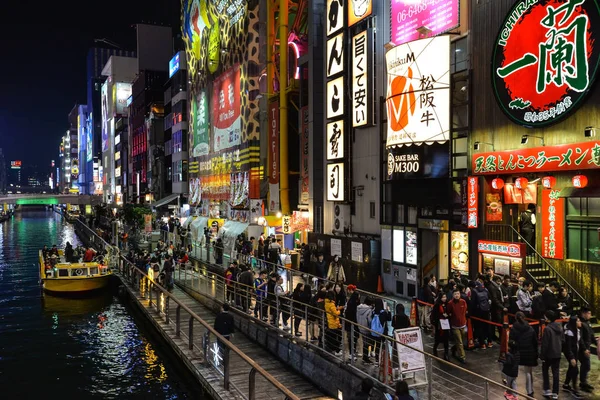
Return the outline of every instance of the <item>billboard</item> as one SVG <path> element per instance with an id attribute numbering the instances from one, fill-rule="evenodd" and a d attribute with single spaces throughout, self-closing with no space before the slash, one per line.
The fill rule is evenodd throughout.
<path id="1" fill-rule="evenodd" d="M 391 5 L 391 41 L 397 45 L 413 41 L 420 38 L 421 33 L 431 36 L 435 36 L 456 28 L 459 26 L 459 8 L 460 0 L 392 0 Z"/>
<path id="2" fill-rule="evenodd" d="M 108 82 L 105 82 L 101 88 L 101 103 L 102 135 L 102 152 L 108 151 L 108 90 Z"/>
<path id="3" fill-rule="evenodd" d="M 91 162 L 93 158 L 93 116 L 91 112 L 87 120 L 86 139 L 86 160 L 87 162 Z"/>
<path id="4" fill-rule="evenodd" d="M 450 36 L 440 36 L 432 38 L 428 38 L 397 46 L 391 49 L 386 54 L 387 72 L 387 87 L 386 104 L 388 122 L 387 133 L 387 146 L 440 142 L 448 140 L 450 128 Z"/>
<path id="5" fill-rule="evenodd" d="M 116 101 L 114 102 L 116 109 L 116 115 L 127 116 L 128 112 L 127 102 L 128 98 L 132 95 L 132 87 L 131 83 L 117 82 L 115 86 L 115 92 L 116 94 L 114 100 Z"/>
<path id="6" fill-rule="evenodd" d="M 178 52 L 169 62 L 169 78 L 170 78 L 179 70 L 180 66 L 180 53 Z"/>
<path id="7" fill-rule="evenodd" d="M 241 143 L 241 117 L 240 84 L 240 64 L 235 64 L 234 66 L 217 77 L 213 82 L 212 106 L 213 116 L 213 150 L 216 152 L 236 146 Z"/>
<path id="8" fill-rule="evenodd" d="M 195 99 L 192 100 L 192 123 L 193 135 L 191 135 L 192 141 L 193 157 L 198 157 L 209 153 L 209 120 L 207 98 L 205 89 L 198 93 Z"/>
<path id="9" fill-rule="evenodd" d="M 22 161 L 18 160 L 14 160 L 16 161 L 11 161 L 11 169 L 20 169 L 22 165 Z"/>

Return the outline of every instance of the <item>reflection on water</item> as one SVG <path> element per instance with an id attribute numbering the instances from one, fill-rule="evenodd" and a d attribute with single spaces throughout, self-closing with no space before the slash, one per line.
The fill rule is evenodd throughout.
<path id="1" fill-rule="evenodd" d="M 199 398 L 201 394 L 191 378 L 169 360 L 169 354 L 161 349 L 161 344 L 147 338 L 148 332 L 137 324 L 124 304 L 110 292 L 86 298 L 63 298 L 42 293 L 38 281 L 37 252 L 41 246 L 56 244 L 62 248 L 68 240 L 73 246 L 80 244 L 70 225 L 63 223 L 59 216 L 50 211 L 16 213 L 14 218 L 0 225 L 0 386 L 3 399 L 24 398 L 109 398 Z"/>

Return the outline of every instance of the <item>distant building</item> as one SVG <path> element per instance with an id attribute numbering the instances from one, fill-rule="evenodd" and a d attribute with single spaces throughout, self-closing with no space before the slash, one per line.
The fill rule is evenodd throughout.
<path id="1" fill-rule="evenodd" d="M 6 165 L 6 161 L 3 152 L 2 148 L 0 148 L 0 193 L 6 193 L 7 189 L 7 182 Z"/>

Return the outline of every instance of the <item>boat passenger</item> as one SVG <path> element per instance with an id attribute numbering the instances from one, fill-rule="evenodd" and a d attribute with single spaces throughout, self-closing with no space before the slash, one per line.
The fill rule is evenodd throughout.
<path id="1" fill-rule="evenodd" d="M 52 249 L 50 251 L 50 255 L 56 255 L 57 257 L 59 256 L 59 252 L 56 244 L 55 243 L 52 247 Z"/>

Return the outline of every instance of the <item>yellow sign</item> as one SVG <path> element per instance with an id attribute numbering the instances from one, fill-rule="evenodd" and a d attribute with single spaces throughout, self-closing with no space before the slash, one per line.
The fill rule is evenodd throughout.
<path id="1" fill-rule="evenodd" d="M 291 230 L 291 220 L 292 220 L 291 216 L 290 216 L 287 215 L 282 217 L 282 231 L 284 234 L 288 234 L 292 233 Z"/>

